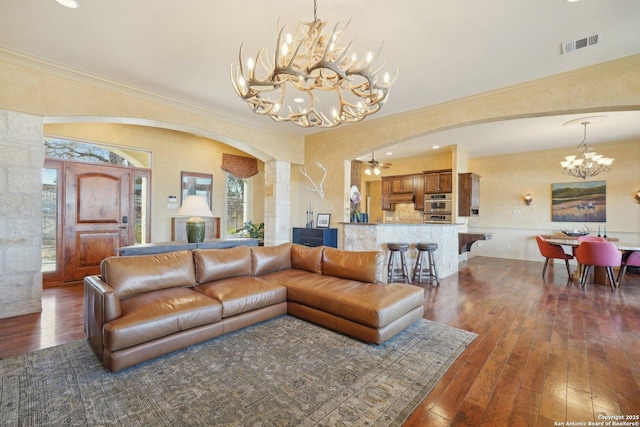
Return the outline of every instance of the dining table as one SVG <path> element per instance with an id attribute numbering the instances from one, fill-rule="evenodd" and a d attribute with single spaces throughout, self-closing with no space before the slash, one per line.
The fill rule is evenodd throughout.
<path id="1" fill-rule="evenodd" d="M 626 259 L 632 252 L 640 252 L 640 244 L 621 242 L 616 239 L 606 239 L 615 244 L 618 249 L 622 252 L 623 259 Z M 545 241 L 551 245 L 571 247 L 573 249 L 579 246 L 581 242 L 574 238 L 546 238 Z M 594 267 L 594 273 L 593 282 L 600 284 L 607 284 L 607 277 L 605 269 L 601 267 Z M 579 279 L 582 266 L 579 264 L 577 269 L 574 273 L 574 278 Z"/>

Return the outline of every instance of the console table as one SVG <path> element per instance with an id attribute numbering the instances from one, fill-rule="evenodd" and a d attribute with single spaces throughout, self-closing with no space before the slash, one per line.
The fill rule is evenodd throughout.
<path id="1" fill-rule="evenodd" d="M 117 254 L 121 256 L 140 255 L 146 255 L 183 250 L 206 249 L 221 249 L 245 245 L 248 246 L 258 246 L 259 239 L 245 238 L 231 238 L 229 239 L 210 239 L 200 243 L 189 243 L 186 241 L 177 241 L 154 243 L 121 247 L 116 249 Z"/>
<path id="2" fill-rule="evenodd" d="M 293 243 L 301 244 L 307 246 L 313 247 L 322 246 L 327 246 L 337 248 L 337 228 L 299 228 L 293 227 Z"/>

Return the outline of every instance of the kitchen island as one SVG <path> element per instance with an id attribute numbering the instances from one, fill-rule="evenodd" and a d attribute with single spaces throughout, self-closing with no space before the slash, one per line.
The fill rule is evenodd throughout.
<path id="1" fill-rule="evenodd" d="M 446 277 L 457 272 L 459 259 L 458 254 L 459 247 L 458 230 L 458 224 L 413 224 L 391 223 L 342 223 L 343 249 L 352 251 L 379 250 L 388 253 L 386 244 L 392 242 L 400 242 L 409 243 L 410 247 L 406 255 L 410 276 L 413 274 L 413 268 L 417 254 L 414 243 L 425 242 L 438 243 L 438 250 L 433 254 L 440 278 Z"/>

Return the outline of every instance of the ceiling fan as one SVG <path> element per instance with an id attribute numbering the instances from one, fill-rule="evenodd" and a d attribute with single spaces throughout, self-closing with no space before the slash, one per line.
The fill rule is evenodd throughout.
<path id="1" fill-rule="evenodd" d="M 390 163 L 381 163 L 375 160 L 374 155 L 372 151 L 372 156 L 370 161 L 369 161 L 365 163 L 369 166 L 368 167 L 364 172 L 371 177 L 372 173 L 376 175 L 380 175 L 381 171 L 381 169 L 386 169 L 393 165 Z"/>

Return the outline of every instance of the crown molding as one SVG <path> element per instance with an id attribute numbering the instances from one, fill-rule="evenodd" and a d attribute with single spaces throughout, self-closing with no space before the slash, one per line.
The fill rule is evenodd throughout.
<path id="1" fill-rule="evenodd" d="M 58 63 L 40 58 L 8 48 L 0 46 L 0 61 L 35 70 L 80 83 L 85 84 L 152 102 L 159 103 L 174 108 L 199 115 L 216 118 L 221 121 L 251 129 L 260 132 L 266 132 L 273 135 L 297 139 L 304 143 L 304 136 L 292 132 L 278 131 L 266 126 L 211 109 L 211 108 L 172 97 L 160 94 L 134 86 L 112 80 Z"/>
<path id="2" fill-rule="evenodd" d="M 393 126 L 403 126 L 409 120 L 422 120 L 422 118 L 437 114 L 445 110 L 453 110 L 461 108 L 476 108 L 489 103 L 511 99 L 518 94 L 527 92 L 533 89 L 540 91 L 571 82 L 578 82 L 593 78 L 598 78 L 603 75 L 612 75 L 640 69 L 640 53 L 629 56 L 559 73 L 558 74 L 511 85 L 501 88 L 469 96 L 394 114 L 378 118 L 374 118 L 357 123 L 351 124 L 347 127 L 330 129 L 308 136 L 306 141 L 314 141 L 329 138 L 339 138 L 347 136 L 351 133 L 360 133 L 373 132 Z M 635 109 L 635 107 L 610 107 L 611 111 L 630 110 Z M 567 112 L 545 112 L 545 115 L 567 114 Z M 608 108 L 599 108 L 595 111 L 605 112 Z M 531 114 L 532 118 L 541 114 Z"/>

